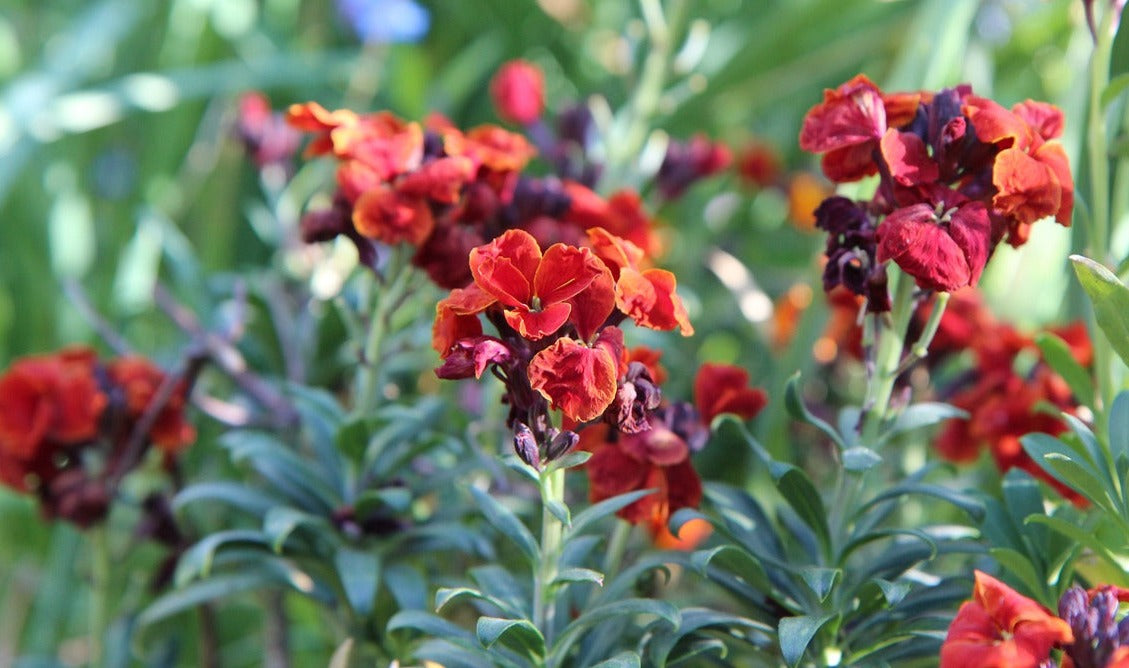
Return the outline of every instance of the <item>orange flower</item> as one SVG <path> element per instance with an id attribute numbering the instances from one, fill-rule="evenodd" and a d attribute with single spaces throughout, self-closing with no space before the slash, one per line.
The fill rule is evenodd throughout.
<path id="1" fill-rule="evenodd" d="M 581 422 L 592 420 L 603 414 L 616 397 L 618 360 L 622 353 L 622 334 L 618 328 L 610 327 L 603 330 L 592 347 L 569 337 L 562 337 L 533 357 L 528 367 L 530 386 L 551 402 L 553 408 L 561 410 L 568 418 Z"/>
<path id="2" fill-rule="evenodd" d="M 1016 592 L 1003 583 L 981 572 L 976 570 L 973 598 L 962 605 L 952 623 L 941 649 L 940 668 L 1036 668 L 1049 658 L 1052 648 L 1073 642 L 1073 634 L 1067 622 L 1055 616 L 1034 601 Z"/>
<path id="3" fill-rule="evenodd" d="M 663 330 L 678 328 L 683 336 L 692 335 L 694 331 L 683 303 L 676 292 L 676 278 L 670 271 L 652 268 L 640 270 L 639 264 L 645 257 L 644 253 L 633 243 L 612 234 L 602 227 L 588 229 L 589 239 L 594 251 L 607 266 L 615 280 L 616 306 L 638 325 L 654 329 Z"/>
<path id="4" fill-rule="evenodd" d="M 435 226 L 435 221 L 428 203 L 422 199 L 402 195 L 388 185 L 377 185 L 372 188 L 364 191 L 356 200 L 352 215 L 353 224 L 357 232 L 366 237 L 378 240 L 390 245 L 406 242 L 415 246 L 421 245 L 432 232 Z"/>
<path id="5" fill-rule="evenodd" d="M 705 363 L 701 365 L 694 382 L 694 398 L 703 422 L 708 425 L 718 415 L 725 413 L 735 414 L 745 419 L 750 419 L 760 412 L 767 403 L 767 395 L 762 389 L 748 387 L 749 375 L 747 371 L 733 365 Z"/>

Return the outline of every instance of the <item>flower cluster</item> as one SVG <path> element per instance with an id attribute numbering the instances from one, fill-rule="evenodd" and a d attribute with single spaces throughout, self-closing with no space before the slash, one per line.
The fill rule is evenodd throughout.
<path id="1" fill-rule="evenodd" d="M 973 598 L 962 605 L 950 626 L 941 650 L 940 667 L 976 666 L 1004 668 L 1042 668 L 1059 665 L 1065 668 L 1129 668 L 1129 619 L 1117 619 L 1119 602 L 1129 601 L 1129 591 L 1108 585 L 1086 590 L 1076 586 L 1068 590 L 1059 601 L 1059 617 L 1036 602 L 1016 592 L 1002 582 L 976 570 Z M 1062 650 L 1061 664 L 1056 664 L 1050 653 L 1055 649 Z"/>
<path id="2" fill-rule="evenodd" d="M 471 250 L 517 228 L 533 235 L 544 249 L 558 242 L 575 246 L 586 243 L 586 231 L 599 227 L 638 246 L 645 254 L 656 255 L 661 247 L 638 192 L 626 188 L 602 197 L 593 190 L 603 167 L 593 156 L 594 122 L 586 106 L 567 107 L 553 119 L 545 119 L 544 76 L 532 63 L 514 60 L 501 68 L 489 87 L 500 117 L 520 125 L 529 137 L 490 123 L 463 131 L 436 113 L 421 123 L 402 119 L 389 112 L 358 114 L 349 110 L 330 111 L 313 102 L 291 106 L 286 117 L 293 128 L 315 135 L 306 150 L 306 156 L 332 156 L 337 162 L 337 188 L 330 207 L 306 213 L 299 228 L 306 243 L 329 241 L 340 235 L 355 242 L 362 262 L 375 269 L 377 257 L 375 242 L 391 245 L 406 243 L 415 248 L 413 264 L 424 269 L 436 284 L 447 289 L 467 287 L 473 280 L 465 261 Z M 675 198 L 694 182 L 729 166 L 729 150 L 700 136 L 686 142 L 672 140 L 655 181 L 666 198 Z M 530 176 L 524 172 L 531 159 L 540 154 L 553 170 L 550 176 Z"/>
<path id="3" fill-rule="evenodd" d="M 1082 502 L 1078 494 L 1047 475 L 1025 452 L 1020 442 L 1022 435 L 1035 432 L 1059 434 L 1068 430 L 1066 423 L 1046 407 L 1073 414 L 1078 410 L 1077 403 L 1065 381 L 1037 356 L 1039 351 L 1033 338 L 994 318 L 974 290 L 955 293 L 942 317 L 931 351 L 930 359 L 935 365 L 964 350 L 972 353 L 974 368 L 962 377 L 960 383 L 946 390 L 946 401 L 970 413 L 968 418 L 947 421 L 937 438 L 936 447 L 942 456 L 953 461 L 972 461 L 987 447 L 1001 471 L 1017 467 L 1045 480 L 1074 502 Z M 1084 367 L 1091 365 L 1093 353 L 1085 327 L 1081 322 L 1048 331 L 1066 342 L 1075 360 Z M 1039 360 L 1028 368 L 1022 368 L 1025 357 Z"/>
<path id="4" fill-rule="evenodd" d="M 19 359 L 0 378 L 0 483 L 15 490 L 37 494 L 47 515 L 87 526 L 105 517 L 114 492 L 114 482 L 135 465 L 150 443 L 167 456 L 177 455 L 195 439 L 195 431 L 183 416 L 187 386 L 180 382 L 165 396 L 157 396 L 167 376 L 144 357 L 122 356 L 102 364 L 91 349 L 69 348 L 54 354 Z M 94 471 L 95 458 L 100 468 Z"/>
<path id="5" fill-rule="evenodd" d="M 591 228 L 585 246 L 555 243 L 543 251 L 535 237 L 522 230 L 509 230 L 490 243 L 472 250 L 468 258 L 473 284 L 456 290 L 438 303 L 432 344 L 445 362 L 436 372 L 445 379 L 480 377 L 488 367 L 506 384 L 510 426 L 518 430 L 517 451 L 530 465 L 539 466 L 542 450 L 550 459 L 560 455 L 575 443 L 575 435 L 557 434 L 547 413 L 550 406 L 577 424 L 604 418 L 631 432 L 648 429 L 647 415 L 659 405 L 658 387 L 646 370 L 629 364 L 619 323 L 629 318 L 641 326 L 662 330 L 679 329 L 685 336 L 693 332 L 685 308 L 676 292 L 676 277 L 668 271 L 645 267 L 646 256 L 638 246 L 601 228 Z M 498 336 L 484 335 L 480 315 L 493 324 Z M 537 447 L 532 449 L 523 429 L 527 429 Z"/>
<path id="6" fill-rule="evenodd" d="M 859 202 L 842 197 L 830 197 L 816 210 L 817 226 L 829 233 L 824 283 L 827 291 L 839 284 L 866 298 L 871 312 L 887 310 L 885 263 L 892 260 L 923 289 L 948 292 L 976 283 L 992 251 L 1001 240 L 1018 247 L 1027 240 L 1031 223 L 1051 215 L 1064 226 L 1070 223 L 1073 204 L 1073 182 L 1063 146 L 1052 141 L 1062 133 L 1063 117 L 1057 107 L 1028 100 L 1008 110 L 988 99 L 974 95 L 967 84 L 938 92 L 885 93 L 862 74 L 834 90 L 825 91 L 824 100 L 806 114 L 799 138 L 801 149 L 822 155 L 822 172 L 839 184 L 877 175 L 880 182 L 871 200 Z"/>
<path id="7" fill-rule="evenodd" d="M 583 432 L 581 445 L 594 453 L 587 464 L 590 499 L 593 503 L 633 491 L 653 488 L 657 491 L 617 511 L 620 517 L 635 524 L 644 524 L 660 547 L 691 549 L 708 533 L 708 524 L 692 520 L 675 537 L 668 528 L 671 514 L 682 508 L 699 506 L 702 495 L 701 482 L 689 456 L 705 447 L 709 433 L 709 423 L 718 415 L 728 412 L 750 420 L 764 407 L 767 398 L 762 390 L 747 387 L 749 380 L 747 371 L 729 365 L 703 364 L 694 382 L 694 403 L 678 402 L 662 405 L 653 412 L 648 430 L 630 434 L 606 424 Z M 658 382 L 665 378 L 665 372 L 658 364 L 658 355 L 647 349 L 636 349 L 630 354 L 641 375 L 645 373 Z"/>

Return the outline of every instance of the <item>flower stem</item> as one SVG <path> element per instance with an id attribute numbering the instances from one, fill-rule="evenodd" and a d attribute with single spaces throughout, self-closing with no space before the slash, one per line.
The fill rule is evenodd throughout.
<path id="1" fill-rule="evenodd" d="M 1110 218 L 1110 199 L 1108 141 L 1105 115 L 1100 96 L 1108 83 L 1114 34 L 1117 29 L 1119 12 L 1112 8 L 1106 8 L 1095 36 L 1095 46 L 1090 60 L 1089 113 L 1087 121 L 1087 147 L 1090 177 L 1090 215 L 1091 223 L 1089 244 L 1091 256 L 1100 263 L 1109 264 Z M 1094 349 L 1094 365 L 1099 394 L 1096 409 L 1102 411 L 1113 395 L 1112 368 L 1113 356 L 1110 344 L 1098 331 L 1091 308 L 1090 327 Z M 1097 420 L 1096 424 L 1102 424 L 1105 420 Z"/>
<path id="2" fill-rule="evenodd" d="M 354 405 L 354 415 L 364 415 L 372 412 L 378 405 L 378 388 L 381 375 L 381 365 L 382 349 L 392 315 L 409 293 L 408 288 L 414 273 L 411 267 L 402 261 L 400 249 L 396 249 L 388 262 L 386 270 L 392 277 L 390 282 L 383 283 L 373 280 L 372 287 L 375 293 L 369 327 L 362 354 L 363 363 L 358 374 L 358 387 L 356 401 Z"/>
<path id="3" fill-rule="evenodd" d="M 550 509 L 550 504 L 554 502 L 564 504 L 565 468 L 557 468 L 541 476 L 541 487 L 543 506 L 540 560 L 534 579 L 534 599 L 533 610 L 535 626 L 542 632 L 547 646 L 551 646 L 554 633 L 556 602 L 555 588 L 553 583 L 559 572 L 559 562 L 562 545 L 563 527 L 562 523 Z"/>
<path id="4" fill-rule="evenodd" d="M 891 265 L 888 269 L 892 296 L 892 306 L 888 317 L 875 316 L 876 352 L 874 370 L 869 379 L 864 407 L 866 411 L 862 435 L 862 445 L 875 448 L 881 426 L 887 415 L 895 380 L 899 374 L 906 332 L 913 314 L 913 302 L 914 283 L 911 277 Z"/>

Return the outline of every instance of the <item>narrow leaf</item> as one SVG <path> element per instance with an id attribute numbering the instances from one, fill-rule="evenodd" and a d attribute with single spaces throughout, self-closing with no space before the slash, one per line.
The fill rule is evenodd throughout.
<path id="1" fill-rule="evenodd" d="M 1078 363 L 1067 344 L 1058 336 L 1050 332 L 1043 332 L 1036 336 L 1035 341 L 1048 365 L 1060 376 L 1065 380 L 1071 391 L 1081 404 L 1085 406 L 1094 406 L 1094 382 L 1090 373 Z"/>
<path id="2" fill-rule="evenodd" d="M 531 533 L 512 511 L 495 500 L 489 493 L 472 486 L 471 491 L 472 495 L 488 521 L 492 525 L 515 544 L 522 552 L 531 564 L 535 564 L 539 559 L 540 550 L 536 541 Z"/>
<path id="3" fill-rule="evenodd" d="M 372 612 L 380 578 L 380 561 L 374 554 L 344 546 L 337 549 L 334 558 L 334 564 L 345 595 L 352 609 L 363 618 Z"/>
<path id="4" fill-rule="evenodd" d="M 811 641 L 822 627 L 829 621 L 833 619 L 834 615 L 814 616 L 804 615 L 806 616 L 786 617 L 779 620 L 778 633 L 781 652 L 786 663 L 793 668 L 798 665 Z"/>
<path id="5" fill-rule="evenodd" d="M 1081 285 L 1089 297 L 1093 306 L 1096 321 L 1113 348 L 1125 363 L 1129 364 L 1129 289 L 1108 269 L 1095 261 L 1080 255 L 1071 255 L 1070 257 Z"/>
<path id="6" fill-rule="evenodd" d="M 606 517 L 615 513 L 634 502 L 650 494 L 654 493 L 655 489 L 647 489 L 633 491 L 628 493 L 612 497 L 597 503 L 576 514 L 572 519 L 571 527 L 567 531 L 565 538 L 566 542 L 579 535 L 592 524 Z"/>
<path id="7" fill-rule="evenodd" d="M 799 387 L 800 373 L 796 372 L 786 383 L 785 392 L 785 406 L 790 415 L 794 418 L 817 428 L 830 438 L 843 450 L 847 447 L 837 430 L 832 426 L 809 411 L 803 401 Z"/>
<path id="8" fill-rule="evenodd" d="M 500 644 L 520 653 L 530 655 L 534 657 L 543 657 L 546 651 L 544 638 L 541 633 L 528 619 L 509 619 L 490 617 L 479 617 L 476 627 L 476 634 L 481 644 L 488 649 L 492 648 L 496 644 Z"/>

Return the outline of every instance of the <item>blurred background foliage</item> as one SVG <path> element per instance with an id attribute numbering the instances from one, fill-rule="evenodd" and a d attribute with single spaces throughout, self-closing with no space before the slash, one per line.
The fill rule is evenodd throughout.
<path id="1" fill-rule="evenodd" d="M 501 61 L 522 56 L 546 71 L 550 107 L 600 93 L 615 109 L 627 100 L 646 51 L 645 32 L 635 3 L 586 0 L 283 0 L 0 0 L 0 345 L 0 362 L 76 342 L 99 344 L 96 334 L 61 289 L 67 278 L 80 282 L 99 311 L 139 350 L 168 362 L 185 339 L 152 305 L 152 287 L 159 277 L 224 293 L 227 276 L 283 264 L 269 233 L 254 224 L 264 198 L 258 175 L 232 137 L 238 95 L 247 90 L 265 90 L 276 108 L 307 100 L 361 110 L 387 109 L 414 119 L 436 110 L 463 126 L 494 120 L 486 83 Z M 935 88 L 966 82 L 1007 106 L 1029 97 L 1061 105 L 1069 119 L 1064 142 L 1078 171 L 1082 93 L 1090 42 L 1079 0 L 675 0 L 666 3 L 691 36 L 679 56 L 688 63 L 700 58 L 692 75 L 678 75 L 660 102 L 658 125 L 678 139 L 702 132 L 739 149 L 755 138 L 777 150 L 787 173 L 812 170 L 814 162 L 795 147 L 800 120 L 823 91 L 862 71 L 888 90 Z M 814 365 L 811 350 L 826 317 L 817 276 L 822 239 L 788 217 L 788 189 L 755 189 L 729 176 L 713 180 L 659 211 L 668 244 L 667 266 L 676 272 L 699 334 L 691 340 L 667 344 L 671 394 L 686 396 L 693 368 L 700 358 L 744 364 L 775 397 L 790 373 Z M 17 655 L 67 658 L 67 642 L 84 634 L 87 564 L 73 529 L 39 523 L 31 503 L 0 490 L 0 666 Z M 989 297 L 1004 316 L 1029 324 L 1078 313 L 1066 296 L 1065 251 L 1074 243 L 1070 231 L 1041 225 L 1023 252 L 1001 247 L 984 278 Z M 772 348 L 771 302 L 797 283 L 814 295 L 788 348 Z M 222 626 L 232 665 L 257 665 L 257 636 L 241 636 L 247 620 Z M 298 609 L 295 655 L 323 656 L 331 643 Z M 752 282 L 726 285 L 706 264 L 718 248 L 742 262 Z M 786 448 L 786 419 L 777 406 L 757 426 L 780 437 L 765 441 Z M 206 428 L 187 471 L 216 454 Z M 142 583 L 155 557 L 142 551 L 128 556 Z M 706 454 L 704 474 L 726 468 L 726 453 Z M 1128 70 L 1129 54 L 1119 41 L 1113 75 Z"/>

